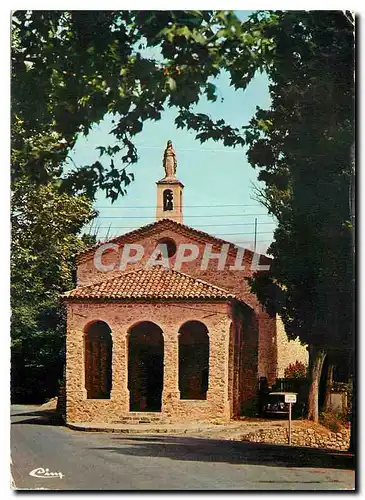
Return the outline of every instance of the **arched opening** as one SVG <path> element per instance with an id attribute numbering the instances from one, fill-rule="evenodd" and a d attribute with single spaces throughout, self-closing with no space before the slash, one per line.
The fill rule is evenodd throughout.
<path id="1" fill-rule="evenodd" d="M 165 258 L 170 258 L 174 256 L 176 254 L 177 248 L 175 241 L 170 238 L 162 238 L 157 242 L 161 250 L 161 252 Z"/>
<path id="2" fill-rule="evenodd" d="M 155 324 L 148 321 L 144 321 L 132 328 L 129 333 L 128 342 L 128 387 L 130 394 L 130 411 L 161 411 L 163 383 L 164 343 L 162 330 Z"/>
<path id="3" fill-rule="evenodd" d="M 112 386 L 112 342 L 111 331 L 108 325 L 102 321 L 95 321 L 85 328 L 84 336 L 85 366 L 85 387 L 88 399 L 109 399 Z"/>
<path id="4" fill-rule="evenodd" d="M 179 387 L 181 399 L 189 399 L 202 400 L 206 399 L 208 387 L 209 375 L 209 338 L 208 331 L 205 325 L 198 321 L 190 321 L 181 326 L 179 333 Z"/>
<path id="5" fill-rule="evenodd" d="M 165 189 L 163 193 L 163 210 L 166 211 L 172 211 L 173 209 L 173 193 L 171 189 Z"/>

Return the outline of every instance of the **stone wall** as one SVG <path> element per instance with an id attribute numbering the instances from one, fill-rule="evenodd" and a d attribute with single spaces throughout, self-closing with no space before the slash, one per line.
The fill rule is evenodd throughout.
<path id="1" fill-rule="evenodd" d="M 225 302 L 127 303 L 106 302 L 94 303 L 76 301 L 67 303 L 68 314 L 66 347 L 67 351 L 66 376 L 66 405 L 68 422 L 103 422 L 112 423 L 129 414 L 128 367 L 128 333 L 130 328 L 142 321 L 152 321 L 162 329 L 164 339 L 164 383 L 161 416 L 167 421 L 204 420 L 214 418 L 228 421 L 231 417 L 228 393 L 228 375 L 229 333 L 231 321 L 229 304 Z M 198 320 L 205 324 L 209 333 L 209 386 L 206 400 L 181 400 L 178 388 L 178 332 L 182 324 L 190 320 Z M 110 399 L 88 399 L 85 388 L 84 351 L 84 331 L 86 326 L 97 320 L 106 322 L 111 330 L 113 346 L 112 357 L 112 387 Z"/>
<path id="2" fill-rule="evenodd" d="M 309 356 L 306 345 L 302 345 L 298 339 L 294 340 L 289 340 L 285 331 L 284 325 L 280 317 L 278 315 L 276 319 L 277 364 L 277 378 L 283 378 L 285 370 L 290 364 L 299 361 L 308 366 L 308 362 Z"/>
<path id="3" fill-rule="evenodd" d="M 258 358 L 259 336 L 258 322 L 255 313 L 247 307 L 237 304 L 233 308 L 232 316 L 233 320 L 232 331 L 232 340 L 234 347 L 232 351 L 232 415 L 236 416 L 249 414 L 256 412 L 257 404 L 257 383 L 259 375 L 258 370 Z"/>
<path id="4" fill-rule="evenodd" d="M 259 377 L 266 377 L 269 385 L 271 386 L 275 381 L 277 377 L 277 369 L 278 363 L 277 342 L 278 344 L 276 325 L 276 317 L 271 317 L 261 309 L 257 315 L 259 336 L 258 351 L 258 373 Z"/>
<path id="5" fill-rule="evenodd" d="M 340 432 L 332 432 L 324 428 L 308 428 L 298 427 L 292 429 L 291 438 L 291 444 L 295 446 L 304 446 L 318 448 L 327 448 L 339 450 L 348 450 L 350 437 L 350 429 L 343 428 Z M 261 443 L 284 444 L 288 444 L 288 428 L 278 427 L 276 428 L 262 429 L 242 436 L 241 440 Z"/>

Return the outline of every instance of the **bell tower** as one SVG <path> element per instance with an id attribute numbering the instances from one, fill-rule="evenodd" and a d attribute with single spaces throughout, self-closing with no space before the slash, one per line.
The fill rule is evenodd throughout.
<path id="1" fill-rule="evenodd" d="M 171 141 L 169 140 L 164 152 L 163 165 L 165 172 L 165 177 L 157 182 L 157 198 L 156 219 L 159 220 L 165 218 L 169 218 L 182 223 L 183 221 L 183 190 L 184 186 L 176 177 L 177 163 L 176 154 Z"/>

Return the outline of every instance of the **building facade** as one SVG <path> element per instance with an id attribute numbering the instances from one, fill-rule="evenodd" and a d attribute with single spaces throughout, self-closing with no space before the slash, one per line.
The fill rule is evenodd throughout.
<path id="1" fill-rule="evenodd" d="M 162 421 L 175 422 L 190 420 L 227 420 L 250 412 L 256 405 L 258 378 L 266 377 L 270 385 L 284 369 L 283 363 L 308 360 L 305 347 L 287 340 L 279 320 L 268 315 L 251 292 L 246 279 L 256 272 L 264 272 L 272 261 L 267 257 L 250 251 L 183 224 L 183 185 L 176 177 L 176 154 L 169 140 L 164 156 L 165 177 L 157 182 L 156 222 L 94 246 L 79 254 L 77 261 L 77 287 L 64 295 L 67 313 L 66 368 L 66 417 L 68 422 L 119 423 L 140 415 L 152 415 Z"/>

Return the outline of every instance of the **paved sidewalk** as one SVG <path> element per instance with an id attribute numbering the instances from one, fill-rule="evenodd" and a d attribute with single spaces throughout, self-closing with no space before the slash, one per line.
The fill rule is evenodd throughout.
<path id="1" fill-rule="evenodd" d="M 114 423 L 110 424 L 102 423 L 66 423 L 66 426 L 74 430 L 90 432 L 102 432 L 132 434 L 149 434 L 153 433 L 160 434 L 183 434 L 191 436 L 195 436 L 219 439 L 230 439 L 239 440 L 244 435 L 262 428 L 273 427 L 287 427 L 287 421 L 263 421 L 235 420 L 230 422 L 222 423 L 198 422 L 170 423 L 153 422 L 149 423 L 128 423 L 122 424 Z"/>

